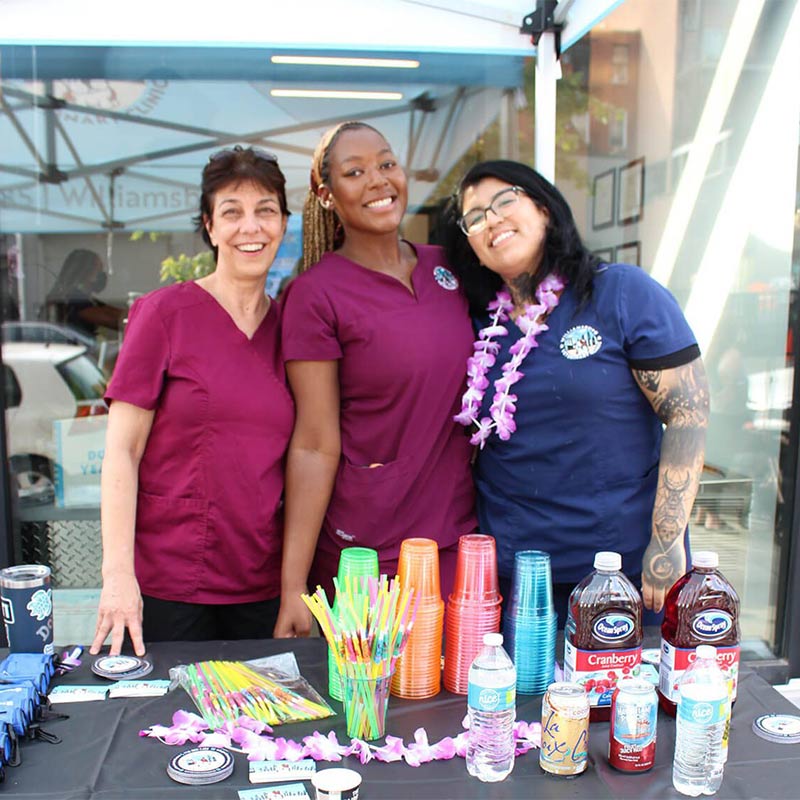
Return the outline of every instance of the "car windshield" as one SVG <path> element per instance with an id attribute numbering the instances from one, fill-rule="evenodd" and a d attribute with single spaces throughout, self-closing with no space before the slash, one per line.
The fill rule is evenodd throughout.
<path id="1" fill-rule="evenodd" d="M 56 365 L 57 369 L 64 379 L 77 401 L 96 400 L 103 397 L 106 389 L 106 380 L 101 370 L 91 359 L 84 355 L 80 355 L 74 358 Z"/>

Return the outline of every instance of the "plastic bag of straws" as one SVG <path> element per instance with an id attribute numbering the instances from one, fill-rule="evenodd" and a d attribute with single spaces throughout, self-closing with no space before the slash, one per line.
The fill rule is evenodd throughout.
<path id="1" fill-rule="evenodd" d="M 169 671 L 171 678 L 179 683 L 190 696 L 198 710 L 211 728 L 218 728 L 227 721 L 234 721 L 241 716 L 247 716 L 272 726 L 293 722 L 321 719 L 334 715 L 334 711 L 312 686 L 299 673 L 293 654 L 289 653 L 250 662 L 232 661 L 207 661 L 178 666 Z"/>

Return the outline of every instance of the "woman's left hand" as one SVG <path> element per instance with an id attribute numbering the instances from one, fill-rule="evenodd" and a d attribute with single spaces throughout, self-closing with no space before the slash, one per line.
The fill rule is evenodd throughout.
<path id="1" fill-rule="evenodd" d="M 657 613 L 663 608 L 666 596 L 673 583 L 686 572 L 686 560 L 685 551 L 681 541 L 665 553 L 658 541 L 651 539 L 643 557 L 642 582 L 642 597 L 645 608 L 650 609 Z"/>

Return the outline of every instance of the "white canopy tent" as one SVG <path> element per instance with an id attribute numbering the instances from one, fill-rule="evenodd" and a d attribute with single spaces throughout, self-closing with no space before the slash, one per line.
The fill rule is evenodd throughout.
<path id="1" fill-rule="evenodd" d="M 322 131 L 340 118 L 374 119 L 403 156 L 411 178 L 411 205 L 423 205 L 432 187 L 497 114 L 503 102 L 512 103 L 522 80 L 523 57 L 536 53 L 529 36 L 518 31 L 534 0 L 485 0 L 479 3 L 448 0 L 339 0 L 334 4 L 311 0 L 288 6 L 242 0 L 230 11 L 217 4 L 141 0 L 114 18 L 99 0 L 64 3 L 53 0 L 4 0 L 0 5 L 0 45 L 3 81 L 0 99 L 0 229 L 11 232 L 185 229 L 196 206 L 196 177 L 208 154 L 218 147 L 247 140 L 275 151 L 288 178 L 292 203 L 296 208 L 306 186 L 309 157 Z M 546 32 L 539 41 L 537 73 L 537 165 L 545 175 L 554 176 L 555 126 L 556 36 Z M 564 25 L 560 46 L 567 48 L 621 0 L 561 0 L 554 20 Z M 276 56 L 297 55 L 402 58 L 418 66 L 401 68 L 367 67 L 361 62 L 331 66 L 276 64 Z M 345 114 L 340 100 L 278 96 L 302 86 L 320 90 L 372 92 L 379 98 L 348 97 Z"/>

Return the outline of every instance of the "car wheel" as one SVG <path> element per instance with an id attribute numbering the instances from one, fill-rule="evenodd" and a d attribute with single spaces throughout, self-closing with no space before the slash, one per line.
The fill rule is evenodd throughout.
<path id="1" fill-rule="evenodd" d="M 12 484 L 16 491 L 19 502 L 24 505 L 53 503 L 55 499 L 55 490 L 53 464 L 47 459 L 40 456 L 31 455 L 29 456 L 13 456 L 10 461 Z"/>

